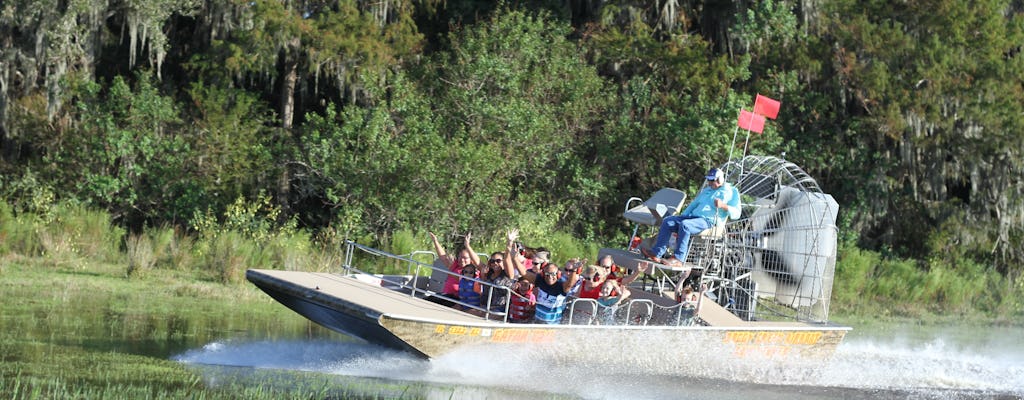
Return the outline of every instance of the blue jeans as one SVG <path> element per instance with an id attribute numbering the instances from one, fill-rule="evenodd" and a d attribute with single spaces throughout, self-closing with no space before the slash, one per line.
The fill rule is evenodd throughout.
<path id="1" fill-rule="evenodd" d="M 664 218 L 658 233 L 655 245 L 652 251 L 659 259 L 666 252 L 670 238 L 673 233 L 677 233 L 677 241 L 674 253 L 674 257 L 682 262 L 685 262 L 689 246 L 690 236 L 701 232 L 711 227 L 710 223 L 702 217 L 677 215 Z"/>

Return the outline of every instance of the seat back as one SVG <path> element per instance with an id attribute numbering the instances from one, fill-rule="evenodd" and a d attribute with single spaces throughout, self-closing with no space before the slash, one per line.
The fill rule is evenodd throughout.
<path id="1" fill-rule="evenodd" d="M 434 292 L 439 293 L 443 292 L 444 285 L 449 275 L 447 272 L 449 266 L 445 265 L 440 258 L 436 258 L 432 264 L 432 273 L 427 284 L 427 289 Z"/>
<path id="2" fill-rule="evenodd" d="M 623 215 L 626 220 L 645 225 L 655 225 L 660 223 L 660 219 L 678 213 L 686 199 L 686 194 L 678 189 L 670 188 L 662 188 L 656 192 L 647 200 L 640 204 L 630 208 L 630 201 L 638 198 L 632 198 L 627 201 L 626 208 Z M 656 217 L 654 213 L 658 213 Z"/>

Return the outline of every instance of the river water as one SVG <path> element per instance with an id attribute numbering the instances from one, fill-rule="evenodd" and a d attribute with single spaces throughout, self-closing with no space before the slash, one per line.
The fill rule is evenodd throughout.
<path id="1" fill-rule="evenodd" d="M 329 332 L 315 339 L 222 339 L 171 357 L 199 370 L 211 384 L 227 379 L 267 382 L 266 374 L 290 371 L 306 371 L 317 377 L 349 383 L 359 393 L 371 398 L 486 399 L 818 399 L 825 398 L 868 399 L 890 398 L 937 399 L 1024 399 L 1024 330 L 1018 327 L 926 326 L 875 323 L 853 328 L 830 361 L 796 367 L 771 365 L 737 365 L 710 371 L 682 360 L 667 359 L 652 348 L 652 363 L 641 366 L 616 363 L 616 349 L 592 349 L 607 354 L 607 363 L 600 365 L 556 365 L 532 358 L 527 349 L 510 354 L 471 351 L 459 352 L 428 362 Z"/>

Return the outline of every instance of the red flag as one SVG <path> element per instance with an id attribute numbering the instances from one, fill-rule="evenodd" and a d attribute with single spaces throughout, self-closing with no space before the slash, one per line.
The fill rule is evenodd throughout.
<path id="1" fill-rule="evenodd" d="M 758 133 L 762 133 L 765 122 L 765 117 L 742 109 L 738 121 L 738 126 L 741 128 Z"/>
<path id="2" fill-rule="evenodd" d="M 780 102 L 776 100 L 757 94 L 753 111 L 753 113 L 764 116 L 770 119 L 774 119 L 776 118 L 780 108 Z"/>

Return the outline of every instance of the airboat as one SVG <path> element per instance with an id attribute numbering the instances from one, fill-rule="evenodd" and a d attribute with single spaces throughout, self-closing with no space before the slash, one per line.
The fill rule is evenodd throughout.
<path id="1" fill-rule="evenodd" d="M 618 248 L 601 248 L 599 258 L 609 254 L 621 269 L 647 271 L 629 285 L 631 299 L 610 310 L 590 299 L 570 299 L 561 325 L 510 323 L 508 288 L 491 287 L 481 307 L 456 302 L 457 308 L 436 303 L 449 269 L 432 262 L 432 251 L 395 255 L 347 240 L 341 271 L 334 273 L 273 270 L 247 270 L 247 279 L 282 304 L 328 329 L 428 359 L 468 349 L 487 352 L 514 351 L 528 345 L 532 353 L 578 361 L 595 354 L 605 357 L 598 349 L 619 349 L 624 362 L 656 350 L 677 360 L 698 360 L 713 354 L 717 358 L 810 359 L 829 358 L 851 328 L 828 321 L 828 314 L 836 261 L 838 203 L 797 165 L 777 157 L 747 156 L 719 167 L 741 194 L 742 217 L 717 225 L 691 239 L 687 260 L 674 266 L 654 264 L 638 253 L 636 239 Z M 622 212 L 635 238 L 656 234 L 661 217 L 678 213 L 686 201 L 684 192 L 665 187 L 647 198 L 629 197 Z M 407 269 L 404 275 L 385 275 L 366 272 L 384 265 Z M 680 287 L 696 288 L 696 301 L 681 301 Z"/>

